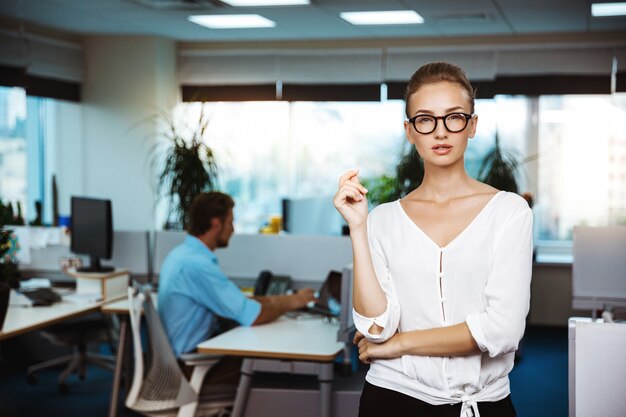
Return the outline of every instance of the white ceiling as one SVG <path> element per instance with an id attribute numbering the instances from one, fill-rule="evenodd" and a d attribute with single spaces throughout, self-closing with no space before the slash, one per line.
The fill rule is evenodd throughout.
<path id="1" fill-rule="evenodd" d="M 570 33 L 591 34 L 595 32 L 626 31 L 626 17 L 594 18 L 590 15 L 590 0 L 312 0 L 310 6 L 238 8 L 227 6 L 216 0 L 2 0 L 0 4 L 0 16 L 76 34 L 156 35 L 181 41 L 197 41 L 214 42 L 295 41 L 422 38 L 452 38 L 466 36 L 489 36 Z M 426 23 L 419 25 L 370 27 L 353 26 L 339 18 L 339 12 L 366 10 L 408 10 L 414 10 L 424 17 Z M 235 13 L 257 13 L 276 22 L 276 28 L 252 29 L 207 29 L 187 21 L 189 14 L 231 14 Z M 157 3 L 161 6 L 148 6 L 147 3 Z"/>

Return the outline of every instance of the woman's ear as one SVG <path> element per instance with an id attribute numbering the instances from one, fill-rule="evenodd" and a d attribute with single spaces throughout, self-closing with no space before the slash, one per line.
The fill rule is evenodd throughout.
<path id="1" fill-rule="evenodd" d="M 405 134 L 408 141 L 410 143 L 414 145 L 414 136 L 413 138 L 414 129 L 411 123 L 407 121 L 404 121 Z"/>
<path id="2" fill-rule="evenodd" d="M 476 131 L 478 119 L 478 115 L 473 115 L 469 122 L 468 129 L 468 138 L 474 138 Z"/>

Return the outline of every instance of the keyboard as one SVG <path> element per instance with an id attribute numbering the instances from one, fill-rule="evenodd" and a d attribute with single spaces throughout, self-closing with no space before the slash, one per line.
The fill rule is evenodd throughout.
<path id="1" fill-rule="evenodd" d="M 57 293 L 49 288 L 33 288 L 31 289 L 26 289 L 20 290 L 20 293 L 26 297 L 33 302 L 33 305 L 50 305 L 56 302 L 60 302 L 63 298 Z"/>

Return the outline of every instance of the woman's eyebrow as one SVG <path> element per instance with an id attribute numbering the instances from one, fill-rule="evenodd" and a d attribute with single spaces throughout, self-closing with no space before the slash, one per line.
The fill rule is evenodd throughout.
<path id="1" fill-rule="evenodd" d="M 434 115 L 434 112 L 424 109 L 419 109 L 413 114 L 416 115 L 421 114 L 425 114 Z M 451 112 L 460 111 L 458 110 L 463 110 L 463 107 L 461 106 L 455 106 L 445 110 L 446 115 L 447 114 Z"/>

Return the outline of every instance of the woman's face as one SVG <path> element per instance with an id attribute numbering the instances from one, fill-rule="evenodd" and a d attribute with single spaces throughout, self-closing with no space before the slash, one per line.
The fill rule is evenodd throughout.
<path id="1" fill-rule="evenodd" d="M 405 130 L 408 141 L 415 146 L 426 165 L 432 164 L 441 167 L 463 162 L 463 156 L 467 146 L 468 139 L 474 137 L 476 130 L 477 116 L 473 116 L 468 122 L 466 127 L 458 133 L 452 133 L 446 129 L 442 119 L 436 119 L 436 129 L 430 133 L 424 134 L 417 132 L 411 122 L 405 121 Z M 443 116 L 453 113 L 462 113 L 471 114 L 471 106 L 469 96 L 466 90 L 456 84 L 447 82 L 441 82 L 422 86 L 410 96 L 408 106 L 411 117 L 418 115 Z"/>

